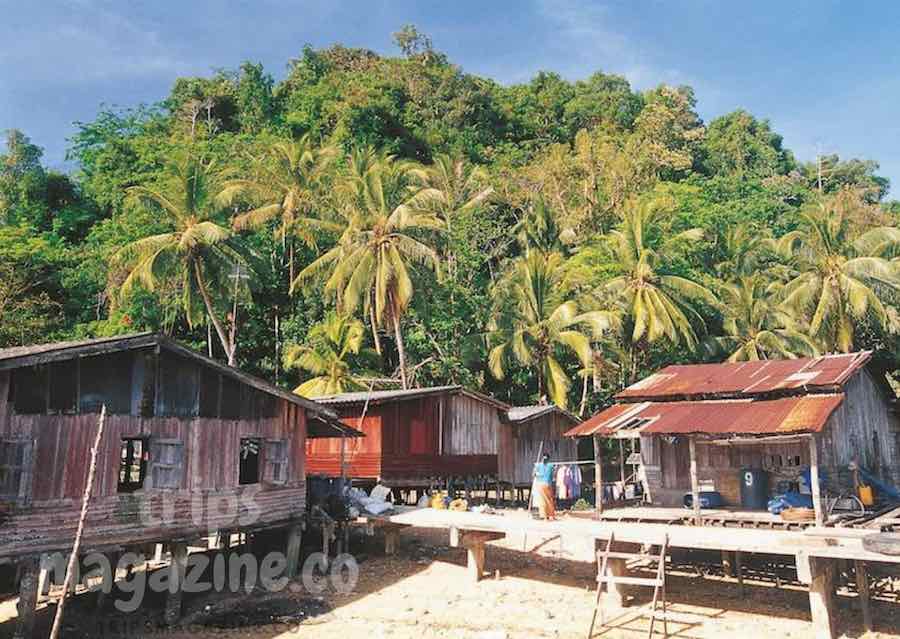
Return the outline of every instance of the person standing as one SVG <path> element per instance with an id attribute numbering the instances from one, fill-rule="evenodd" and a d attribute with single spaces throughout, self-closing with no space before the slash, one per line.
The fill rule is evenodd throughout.
<path id="1" fill-rule="evenodd" d="M 543 454 L 542 461 L 535 464 L 533 486 L 538 507 L 541 518 L 552 521 L 556 519 L 555 501 L 553 491 L 553 466 L 549 461 L 550 457 L 549 454 Z"/>

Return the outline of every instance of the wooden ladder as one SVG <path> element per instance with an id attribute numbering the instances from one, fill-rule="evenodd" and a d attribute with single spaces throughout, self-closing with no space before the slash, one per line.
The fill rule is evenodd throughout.
<path id="1" fill-rule="evenodd" d="M 596 621 L 599 613 L 601 627 L 605 625 L 601 599 L 604 586 L 608 589 L 610 585 L 618 584 L 650 587 L 654 588 L 652 602 L 650 606 L 650 626 L 647 634 L 648 639 L 652 637 L 656 619 L 661 618 L 663 625 L 663 635 L 668 639 L 666 589 L 666 559 L 668 544 L 668 534 L 663 537 L 658 556 L 637 552 L 615 552 L 611 550 L 614 543 L 614 534 L 610 533 L 605 549 L 597 552 L 598 565 L 597 588 L 597 593 L 593 615 L 587 638 L 591 639 Z M 620 559 L 626 561 L 636 559 L 653 560 L 657 562 L 656 576 L 652 578 L 633 577 L 608 574 L 609 559 Z M 658 614 L 660 605 L 662 615 Z"/>

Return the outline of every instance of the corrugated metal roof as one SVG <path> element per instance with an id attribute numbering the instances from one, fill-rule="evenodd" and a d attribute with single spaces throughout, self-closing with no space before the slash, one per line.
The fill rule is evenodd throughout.
<path id="1" fill-rule="evenodd" d="M 349 392 L 313 398 L 316 402 L 326 404 L 348 404 L 368 401 L 374 403 L 386 400 L 415 398 L 422 396 L 447 393 L 461 390 L 461 386 L 455 385 L 408 389 L 397 389 Z"/>
<path id="2" fill-rule="evenodd" d="M 567 432 L 566 436 L 612 435 L 621 430 L 635 430 L 645 435 L 675 435 L 698 434 L 721 436 L 736 435 L 770 435 L 820 432 L 830 416 L 843 400 L 844 394 L 820 394 L 770 399 L 694 400 L 672 402 L 649 402 L 614 405 Z"/>
<path id="3" fill-rule="evenodd" d="M 507 412 L 507 420 L 512 423 L 520 423 L 528 421 L 550 413 L 557 412 L 563 415 L 575 423 L 579 422 L 579 418 L 573 414 L 553 404 L 546 405 L 518 406 L 510 408 Z"/>
<path id="4" fill-rule="evenodd" d="M 466 389 L 458 385 L 446 385 L 433 387 L 350 392 L 313 398 L 316 402 L 327 405 L 340 405 L 364 403 L 367 401 L 371 404 L 375 404 L 393 401 L 400 401 L 435 395 L 461 393 L 480 400 L 495 406 L 499 409 L 506 411 L 510 408 L 507 404 L 490 396 Z"/>
<path id="5" fill-rule="evenodd" d="M 669 366 L 618 393 L 615 398 L 627 401 L 654 400 L 673 398 L 693 399 L 750 397 L 775 393 L 794 394 L 808 390 L 836 390 L 871 359 L 871 351 L 788 360 L 767 360 L 747 362 Z"/>

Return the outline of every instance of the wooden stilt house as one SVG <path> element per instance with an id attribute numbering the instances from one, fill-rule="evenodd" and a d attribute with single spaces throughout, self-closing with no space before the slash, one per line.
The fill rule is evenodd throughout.
<path id="1" fill-rule="evenodd" d="M 695 505 L 701 488 L 720 493 L 726 506 L 742 507 L 741 484 L 748 470 L 764 471 L 753 475 L 765 481 L 764 494 L 770 495 L 786 484 L 799 484 L 804 471 L 808 472 L 818 521 L 824 522 L 826 505 L 819 487 L 832 497 L 855 494 L 859 469 L 889 486 L 900 487 L 900 424 L 896 411 L 896 398 L 883 373 L 873 363 L 870 351 L 803 359 L 669 366 L 617 394 L 617 402 L 570 431 L 568 435 L 631 440 L 639 450 L 641 474 L 651 504 L 679 505 L 686 494 L 691 494 Z"/>
<path id="2" fill-rule="evenodd" d="M 41 553 L 70 550 L 76 529 L 101 407 L 107 414 L 98 452 L 96 476 L 80 552 L 115 553 L 144 544 L 196 539 L 222 530 L 247 532 L 298 526 L 305 516 L 306 488 L 305 446 L 308 438 L 354 436 L 361 434 L 339 421 L 332 410 L 198 354 L 159 334 L 141 334 L 0 350 L 0 562 L 26 562 L 23 625 L 30 624 L 35 580 L 29 578 Z"/>

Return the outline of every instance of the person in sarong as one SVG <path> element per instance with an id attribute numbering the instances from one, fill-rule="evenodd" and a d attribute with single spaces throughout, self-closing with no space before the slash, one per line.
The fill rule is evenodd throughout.
<path id="1" fill-rule="evenodd" d="M 548 454 L 544 454 L 541 462 L 536 463 L 534 471 L 533 491 L 536 503 L 539 510 L 540 518 L 547 520 L 556 520 L 555 500 L 553 488 L 553 483 L 554 467 L 549 461 L 550 457 Z"/>

